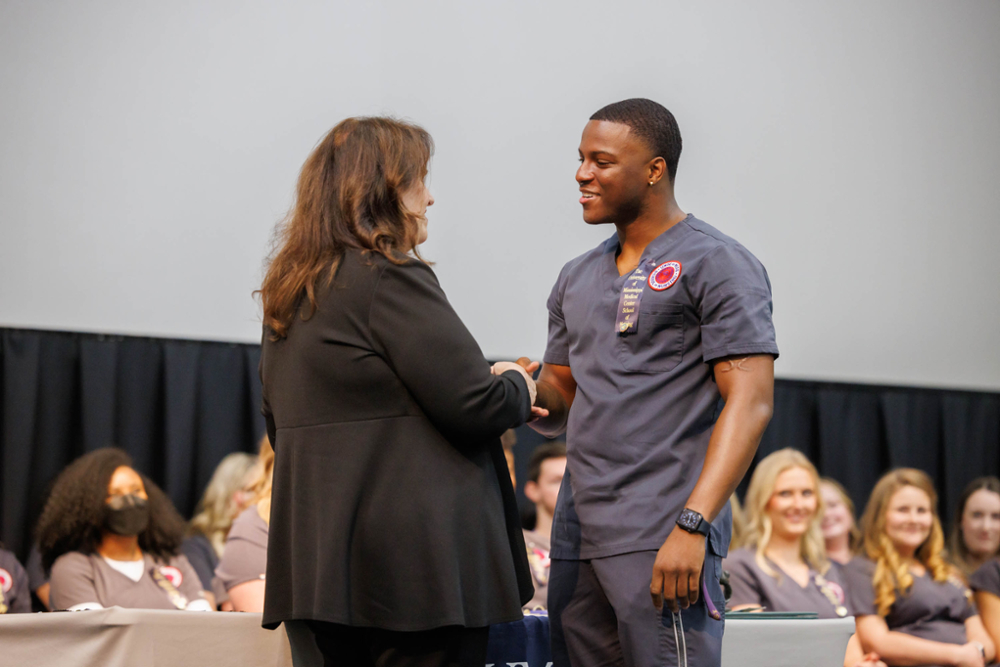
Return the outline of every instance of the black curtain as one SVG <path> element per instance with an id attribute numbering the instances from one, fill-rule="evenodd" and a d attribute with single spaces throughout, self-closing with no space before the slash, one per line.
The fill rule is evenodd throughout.
<path id="1" fill-rule="evenodd" d="M 23 559 L 30 547 L 33 527 L 53 478 L 71 461 L 88 450 L 115 445 L 131 454 L 137 467 L 163 488 L 183 515 L 189 516 L 220 459 L 232 451 L 255 452 L 264 427 L 260 411 L 260 385 L 257 373 L 259 345 L 251 345 L 10 329 L 0 330 L 0 540 Z"/>
<path id="2" fill-rule="evenodd" d="M 121 447 L 133 456 L 136 466 L 161 485 L 182 513 L 189 516 L 219 460 L 232 451 L 254 451 L 264 428 L 260 414 L 259 345 L 252 345 L 0 328 L 0 539 L 23 558 L 30 546 L 32 528 L 52 479 L 65 465 L 84 452 L 111 444 Z M 941 496 L 942 516 L 948 524 L 963 486 L 976 476 L 1000 474 L 1000 394 L 994 393 L 785 380 L 776 381 L 774 416 L 763 440 L 756 460 L 787 445 L 804 451 L 822 472 L 844 483 L 860 511 L 879 476 L 891 467 L 910 466 L 926 470 L 934 479 Z M 528 505 L 521 492 L 531 451 L 544 438 L 522 426 L 515 449 L 520 503 Z"/>
<path id="3" fill-rule="evenodd" d="M 821 474 L 838 480 L 844 485 L 861 512 L 874 485 L 884 472 L 895 467 L 914 467 L 925 471 L 933 478 L 940 497 L 939 511 L 946 526 L 951 523 L 961 491 L 970 480 L 985 475 L 1000 475 L 1000 393 L 784 380 L 776 380 L 774 415 L 761 443 L 755 461 L 778 449 L 789 446 L 802 450 L 816 464 Z M 740 491 L 745 491 L 747 482 L 745 478 Z"/>

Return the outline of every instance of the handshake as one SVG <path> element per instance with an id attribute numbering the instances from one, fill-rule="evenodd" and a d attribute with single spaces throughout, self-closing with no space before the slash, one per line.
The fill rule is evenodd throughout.
<path id="1" fill-rule="evenodd" d="M 532 406 L 531 411 L 532 415 L 530 421 L 532 421 L 549 416 L 549 410 L 538 404 L 539 397 L 536 383 L 532 375 L 540 366 L 540 362 L 532 361 L 526 357 L 521 357 L 516 362 L 504 361 L 496 362 L 491 368 L 491 372 L 498 376 L 512 370 L 519 372 L 525 379 L 528 389 Z"/>

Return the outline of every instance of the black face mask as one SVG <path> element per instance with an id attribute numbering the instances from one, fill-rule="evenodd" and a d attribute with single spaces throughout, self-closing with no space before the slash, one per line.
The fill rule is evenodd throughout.
<path id="1" fill-rule="evenodd" d="M 149 508 L 147 500 L 136 495 L 135 494 L 114 496 L 106 503 L 105 512 L 104 527 L 112 533 L 123 536 L 135 536 L 140 534 L 148 527 L 149 519 Z"/>

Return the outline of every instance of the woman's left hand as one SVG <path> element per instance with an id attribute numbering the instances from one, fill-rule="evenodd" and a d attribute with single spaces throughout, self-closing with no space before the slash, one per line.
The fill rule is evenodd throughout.
<path id="1" fill-rule="evenodd" d="M 515 371 L 521 374 L 524 378 L 528 388 L 530 399 L 530 403 L 534 406 L 537 395 L 537 389 L 533 378 L 528 370 L 516 362 L 501 361 L 496 363 L 491 367 L 491 371 L 494 375 L 499 376 L 508 371 Z M 537 361 L 533 364 L 537 369 Z M 532 411 L 534 417 L 535 411 L 533 407 Z"/>

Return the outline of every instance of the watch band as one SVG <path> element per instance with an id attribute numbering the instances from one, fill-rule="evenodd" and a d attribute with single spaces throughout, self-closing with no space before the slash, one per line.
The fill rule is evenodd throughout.
<path id="1" fill-rule="evenodd" d="M 678 526 L 690 533 L 697 533 L 708 537 L 711 525 L 701 514 L 688 508 L 684 508 L 676 522 Z"/>

